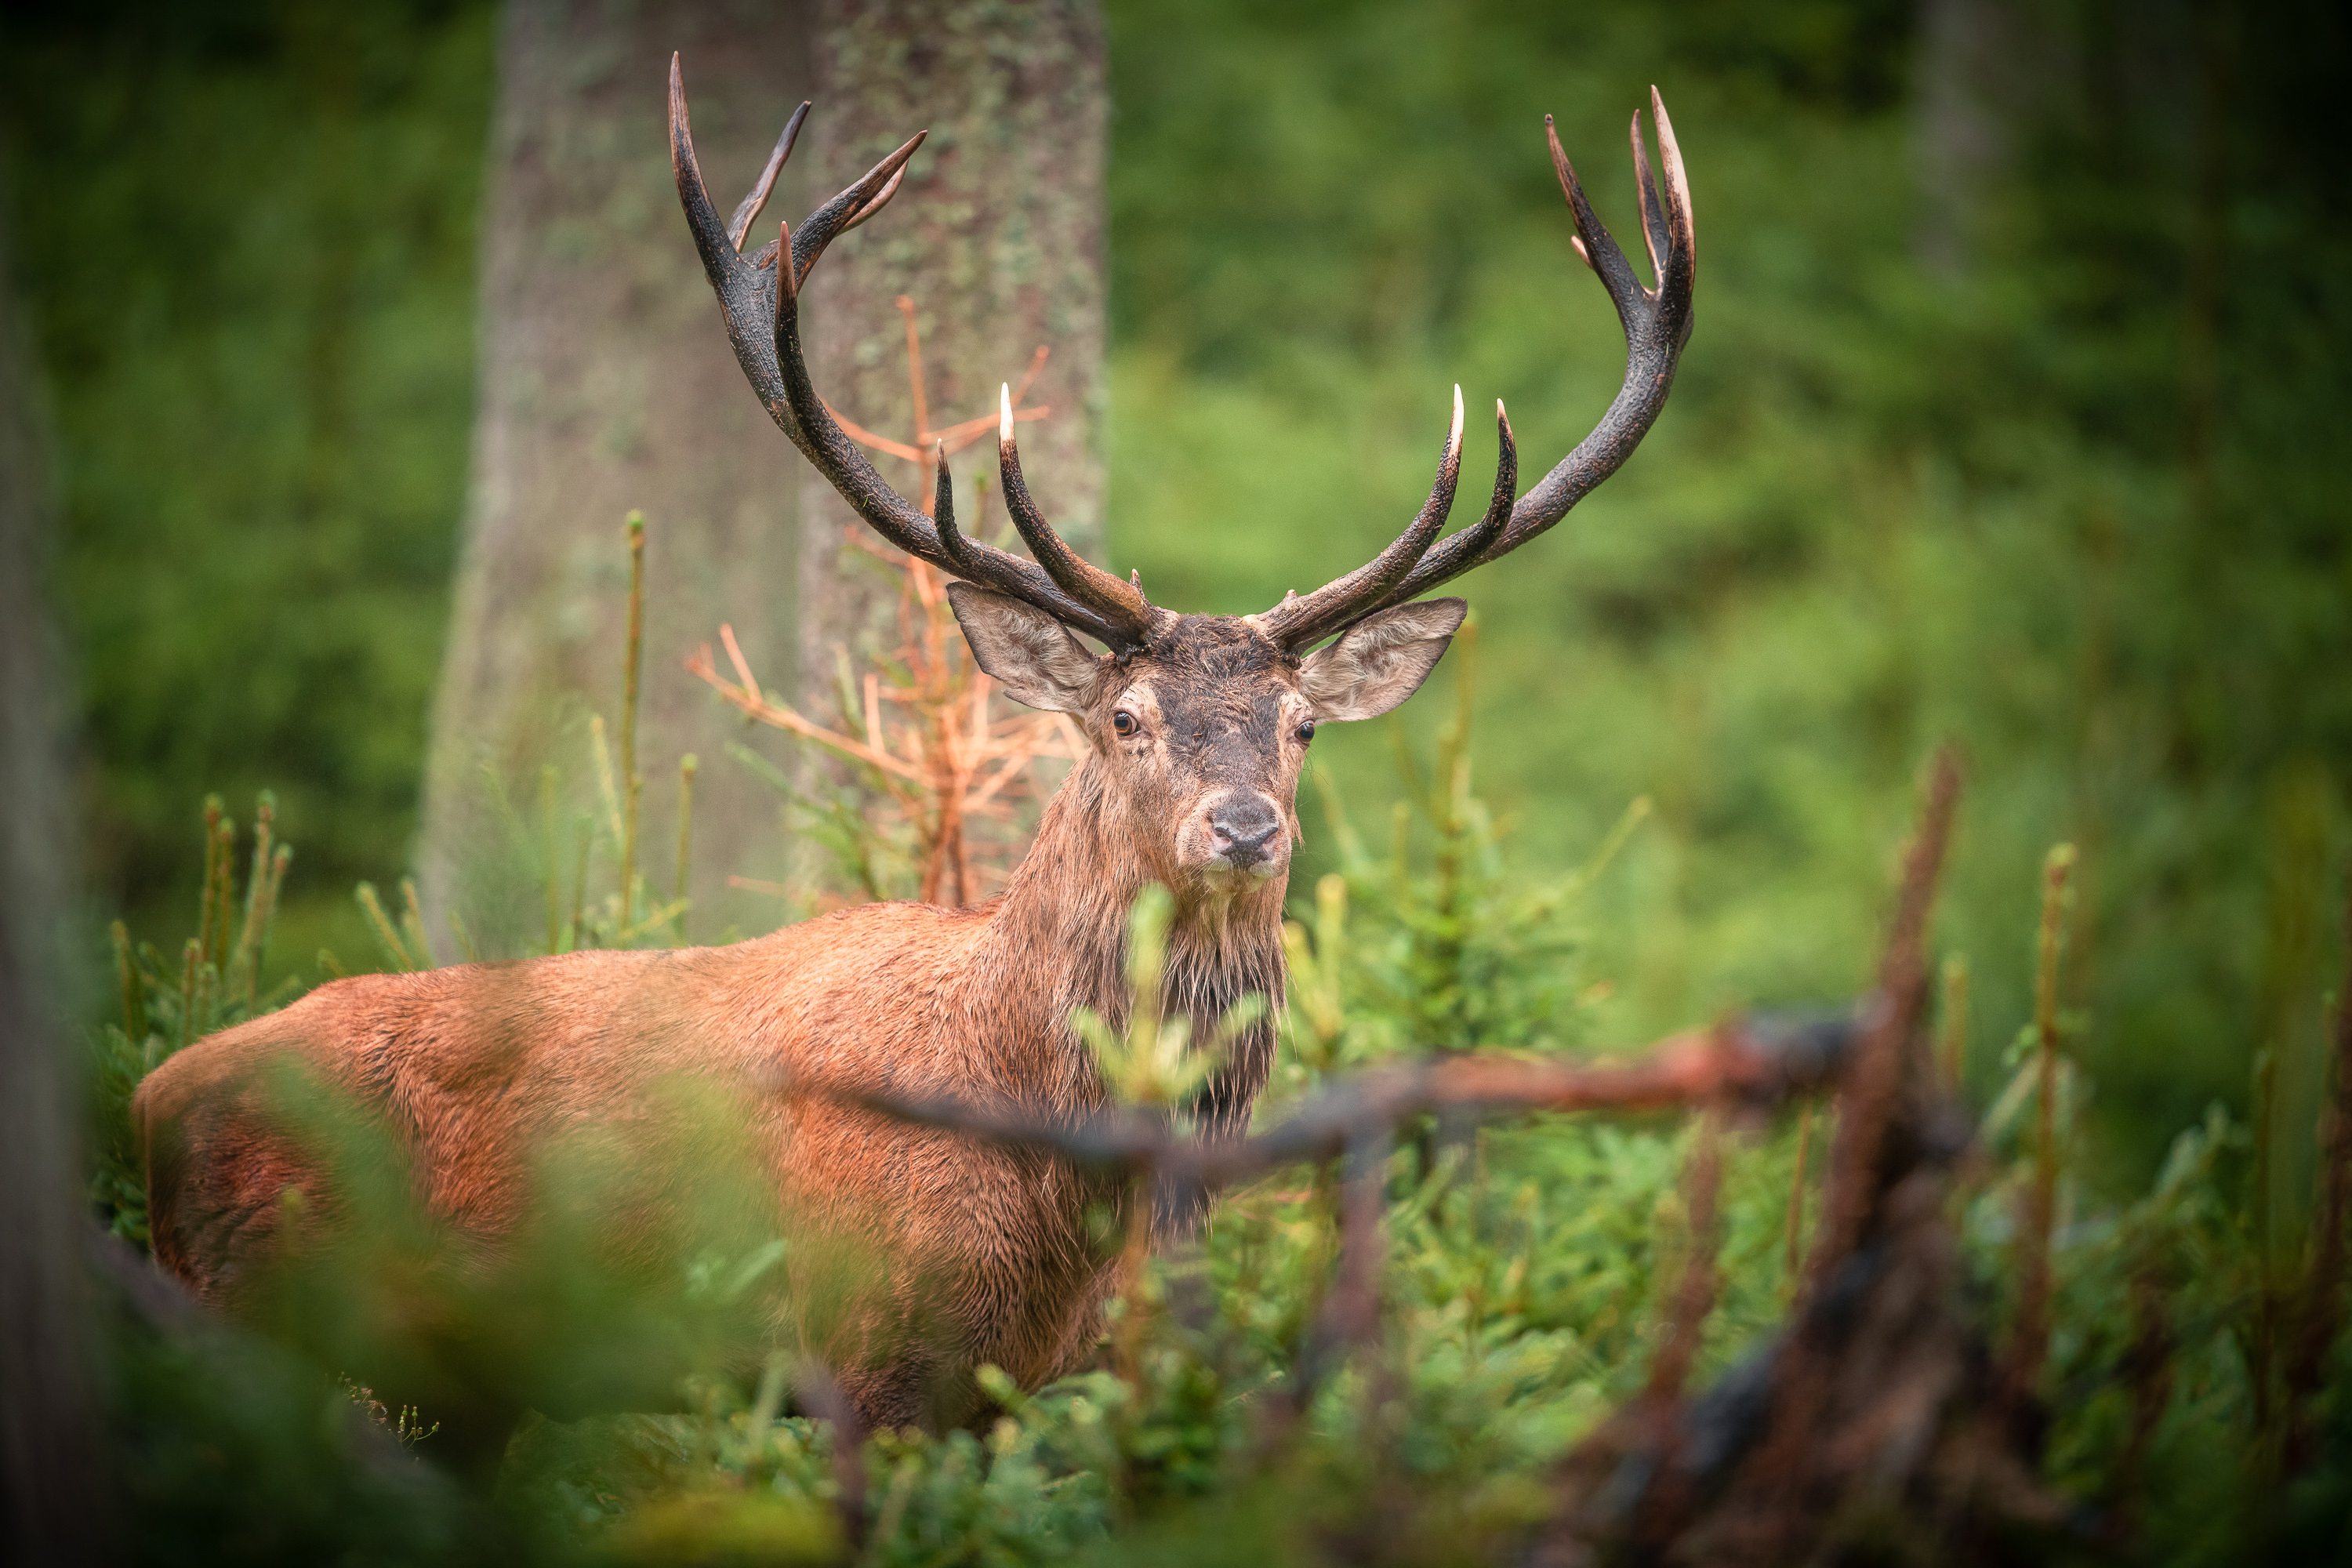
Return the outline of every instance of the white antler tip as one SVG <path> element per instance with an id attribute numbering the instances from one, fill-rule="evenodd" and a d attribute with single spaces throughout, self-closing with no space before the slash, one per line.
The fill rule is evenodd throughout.
<path id="1" fill-rule="evenodd" d="M 1001 384 L 1000 442 L 1010 442 L 1013 438 L 1013 412 L 1008 384 Z"/>

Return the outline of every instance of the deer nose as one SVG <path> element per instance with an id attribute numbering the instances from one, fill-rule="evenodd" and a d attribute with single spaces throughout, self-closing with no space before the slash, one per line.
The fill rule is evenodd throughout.
<path id="1" fill-rule="evenodd" d="M 1238 793 L 1225 795 L 1212 806 L 1208 819 L 1221 851 L 1235 868 L 1244 868 L 1269 858 L 1268 846 L 1283 826 L 1279 813 L 1261 795 Z"/>

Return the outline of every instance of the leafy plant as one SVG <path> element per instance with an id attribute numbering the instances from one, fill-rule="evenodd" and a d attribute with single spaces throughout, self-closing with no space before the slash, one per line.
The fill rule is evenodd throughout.
<path id="1" fill-rule="evenodd" d="M 184 942 L 176 968 L 151 943 L 133 944 L 123 921 L 110 926 L 121 1016 L 98 1025 L 93 1040 L 92 1103 L 95 1113 L 91 1198 L 116 1236 L 146 1244 L 145 1152 L 137 1145 L 130 1101 L 140 1081 L 171 1055 L 199 1038 L 278 1007 L 300 987 L 291 977 L 265 992 L 260 978 L 292 848 L 275 840 L 275 798 L 265 791 L 257 801 L 248 865 L 241 892 L 236 875 L 236 827 L 217 796 L 207 797 L 204 812 L 204 873 L 196 933 Z"/>

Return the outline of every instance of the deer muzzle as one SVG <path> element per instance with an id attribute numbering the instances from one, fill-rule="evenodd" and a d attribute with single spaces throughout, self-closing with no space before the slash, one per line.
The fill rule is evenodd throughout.
<path id="1" fill-rule="evenodd" d="M 1287 848 L 1282 812 L 1265 795 L 1255 791 L 1226 790 L 1212 797 L 1205 806 L 1210 867 L 1252 874 L 1253 880 L 1262 880 L 1277 870 Z"/>

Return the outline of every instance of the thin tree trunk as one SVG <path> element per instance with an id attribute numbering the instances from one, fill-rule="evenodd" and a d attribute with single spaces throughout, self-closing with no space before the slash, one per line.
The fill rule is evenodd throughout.
<path id="1" fill-rule="evenodd" d="M 1093 0 L 1045 0 L 1034 5 L 972 5 L 961 0 L 822 0 L 817 35 L 817 100 L 804 141 L 814 201 L 848 184 L 918 129 L 930 132 L 899 193 L 880 217 L 835 242 L 813 275 L 802 305 L 814 379 L 834 408 L 866 429 L 906 442 L 917 424 L 898 296 L 916 301 L 931 427 L 996 412 L 1001 384 L 1019 383 L 1039 344 L 1052 353 L 1025 402 L 1050 407 L 1049 417 L 1020 427 L 1024 468 L 1034 496 L 1072 547 L 1098 557 L 1104 535 L 1105 294 L 1103 179 L 1107 112 L 1103 23 Z M 819 476 L 801 470 L 801 700 L 814 711 L 835 711 L 838 649 L 862 659 L 898 645 L 895 583 L 848 541 L 858 521 Z M 1006 522 L 995 495 L 996 444 L 991 434 L 952 458 L 960 519 L 996 533 Z M 910 499 L 929 493 L 929 469 L 885 455 L 877 467 Z M 973 480 L 983 475 L 989 500 L 981 505 Z"/>
<path id="2" fill-rule="evenodd" d="M 783 679 L 793 650 L 790 612 L 799 461 L 741 382 L 676 203 L 665 132 L 667 67 L 673 48 L 683 53 L 706 174 L 723 193 L 749 183 L 808 80 L 806 8 L 762 0 L 630 7 L 587 0 L 509 0 L 501 24 L 499 81 L 483 231 L 479 383 L 472 491 L 430 750 L 420 868 L 434 938 L 445 943 L 445 911 L 458 910 L 485 954 L 534 952 L 547 944 L 545 865 L 551 842 L 570 910 L 573 826 L 583 810 L 604 820 L 586 721 L 592 709 L 616 729 L 622 686 L 627 511 L 646 515 L 644 700 L 636 735 L 644 793 L 637 862 L 653 904 L 672 893 L 678 759 L 692 751 L 704 762 L 693 789 L 692 936 L 751 934 L 777 923 L 774 901 L 729 889 L 729 873 L 776 877 L 784 849 L 773 791 L 720 752 L 741 732 L 680 661 L 729 621 L 763 675 Z M 562 777 L 556 832 L 537 820 L 541 769 L 552 763 Z M 590 906 L 617 889 L 612 846 L 600 844 L 590 881 Z M 805 184 L 790 172 L 773 210 L 802 211 Z M 506 791 L 514 818 L 500 811 L 485 767 Z"/>
<path id="3" fill-rule="evenodd" d="M 60 975 L 70 973 L 64 915 L 70 858 L 60 741 L 62 668 L 40 593 L 45 549 L 54 518 L 27 344 L 22 340 L 0 227 L 0 800 L 7 804 L 0 817 L 0 1558 L 27 1566 L 89 1563 L 100 1546 L 92 1415 L 79 1255 L 75 1099 L 63 1030 Z"/>
<path id="4" fill-rule="evenodd" d="M 2003 0 L 1919 0 L 1915 79 L 1915 152 L 1919 203 L 1914 228 L 1914 255 L 1931 275 L 1949 280 L 1964 274 L 1980 251 L 1990 191 L 2011 152 L 2012 134 L 2001 84 L 2019 70 L 2017 29 Z"/>

